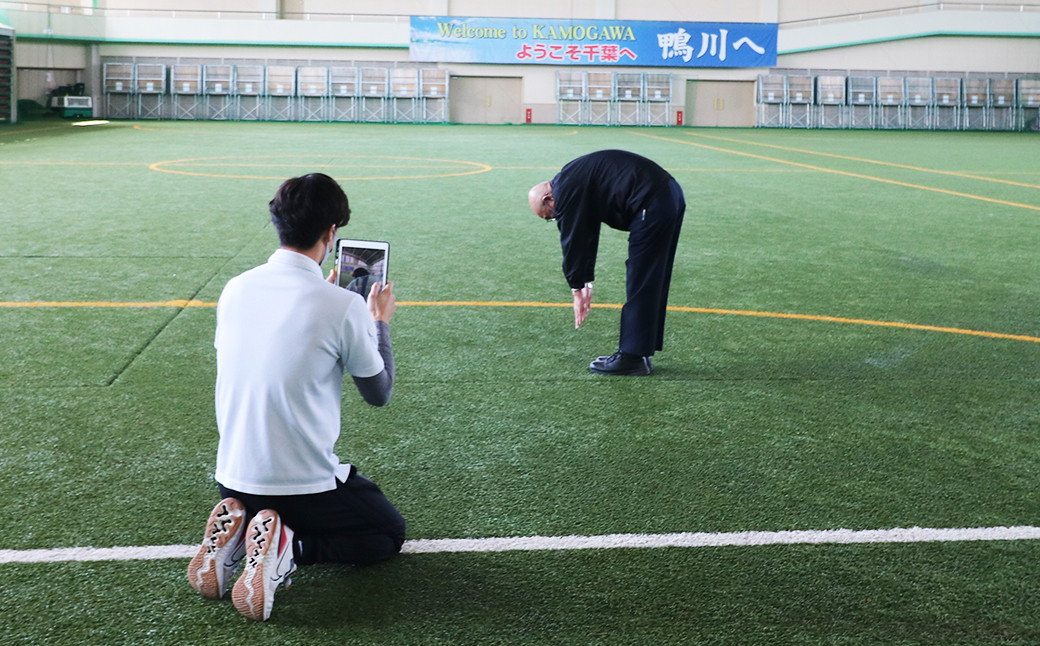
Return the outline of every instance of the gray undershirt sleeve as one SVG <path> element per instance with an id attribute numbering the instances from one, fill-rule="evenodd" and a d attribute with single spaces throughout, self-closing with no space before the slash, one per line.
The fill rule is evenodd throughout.
<path id="1" fill-rule="evenodd" d="M 383 321 L 376 321 L 378 351 L 384 362 L 384 369 L 378 374 L 368 378 L 352 377 L 364 401 L 369 404 L 376 406 L 382 406 L 389 402 L 392 392 L 395 375 L 395 369 L 393 353 L 390 337 L 390 328 L 388 323 Z"/>

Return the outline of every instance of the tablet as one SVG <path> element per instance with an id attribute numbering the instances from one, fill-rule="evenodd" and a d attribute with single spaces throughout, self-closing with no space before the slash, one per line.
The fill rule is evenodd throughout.
<path id="1" fill-rule="evenodd" d="M 355 239 L 338 239 L 336 249 L 337 285 L 356 292 L 366 298 L 374 283 L 386 284 L 388 275 L 389 243 L 384 241 L 359 240 Z"/>

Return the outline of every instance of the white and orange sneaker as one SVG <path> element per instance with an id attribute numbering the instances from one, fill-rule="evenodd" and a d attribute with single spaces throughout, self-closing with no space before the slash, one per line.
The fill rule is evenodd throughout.
<path id="1" fill-rule="evenodd" d="M 267 509 L 259 512 L 251 521 L 245 533 L 246 561 L 244 569 L 232 591 L 232 599 L 236 607 L 243 616 L 256 621 L 266 621 L 270 616 L 276 588 L 284 581 L 287 589 L 291 583 L 290 578 L 296 569 L 293 557 L 293 531 L 281 522 L 280 516 L 273 510 Z"/>
<path id="2" fill-rule="evenodd" d="M 213 509 L 208 519 L 205 534 L 198 553 L 193 557 L 188 566 L 188 578 L 191 586 L 206 598 L 218 599 L 223 597 L 245 553 L 245 544 L 246 510 L 243 504 L 235 498 L 226 498 L 218 503 Z"/>

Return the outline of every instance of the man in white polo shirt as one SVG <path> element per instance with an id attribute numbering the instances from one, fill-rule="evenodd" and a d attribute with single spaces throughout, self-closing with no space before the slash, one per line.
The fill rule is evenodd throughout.
<path id="1" fill-rule="evenodd" d="M 374 284 L 367 298 L 334 285 L 334 276 L 323 278 L 321 265 L 334 248 L 337 229 L 348 224 L 350 213 L 347 197 L 334 179 L 320 173 L 284 181 L 269 206 L 281 245 L 265 263 L 228 281 L 218 302 L 215 347 L 217 352 L 216 417 L 220 435 L 215 476 L 223 499 L 211 512 L 201 547 L 187 569 L 191 585 L 205 597 L 222 598 L 242 558 L 247 564 L 232 591 L 233 602 L 245 617 L 265 621 L 270 615 L 275 589 L 300 565 L 322 562 L 365 564 L 389 559 L 399 553 L 405 537 L 405 521 L 376 485 L 336 456 L 333 448 L 340 434 L 342 379 L 349 373 L 365 402 L 380 407 L 390 400 L 394 378 L 394 363 L 388 325 L 397 304 L 391 284 Z"/>

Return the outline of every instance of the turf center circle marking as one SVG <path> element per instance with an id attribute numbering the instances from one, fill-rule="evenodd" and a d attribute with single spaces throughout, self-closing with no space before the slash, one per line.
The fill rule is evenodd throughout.
<path id="1" fill-rule="evenodd" d="M 153 171 L 192 176 L 237 179 L 280 180 L 307 172 L 324 172 L 338 181 L 368 181 L 437 178 L 445 178 L 479 174 L 492 170 L 492 166 L 483 163 L 464 160 L 376 155 L 354 155 L 341 157 L 325 155 L 262 155 L 205 157 L 160 161 L 149 164 L 149 169 Z M 224 172 L 228 167 L 241 168 L 285 169 L 274 175 L 242 174 Z M 366 176 L 341 175 L 336 172 L 343 169 L 353 169 Z M 412 174 L 400 174 L 401 170 L 414 169 L 420 172 Z M 373 170 L 385 170 L 387 174 L 372 174 Z M 202 170 L 211 166 L 214 170 Z"/>

